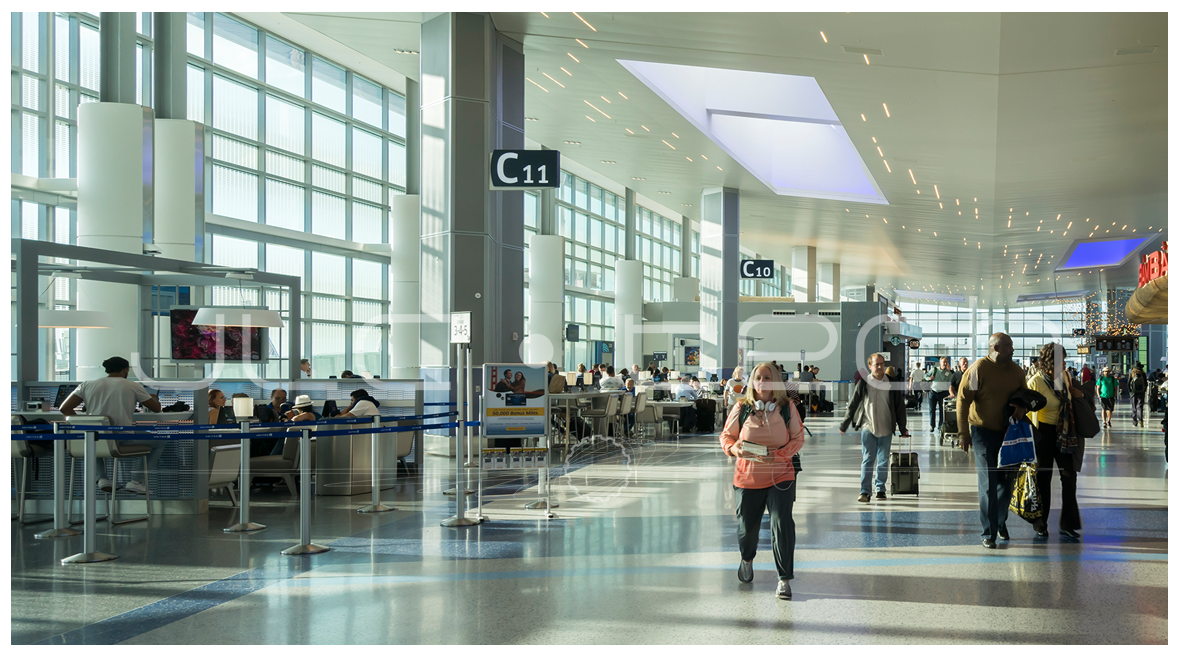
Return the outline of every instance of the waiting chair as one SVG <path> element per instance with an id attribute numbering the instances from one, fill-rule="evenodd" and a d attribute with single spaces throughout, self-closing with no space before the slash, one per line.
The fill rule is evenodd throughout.
<path id="1" fill-rule="evenodd" d="M 282 454 L 251 457 L 249 478 L 245 482 L 251 485 L 255 477 L 279 477 L 286 485 L 292 497 L 297 497 L 296 485 L 293 480 L 300 474 L 299 453 L 300 449 L 299 436 L 284 438 Z M 311 469 L 315 470 L 315 452 L 316 438 L 312 436 L 310 449 L 311 455 Z M 303 430 L 290 429 L 289 432 L 299 433 Z M 332 428 L 328 424 L 325 428 Z"/>
<path id="2" fill-rule="evenodd" d="M 107 522 L 112 525 L 119 525 L 148 520 L 151 516 L 150 472 L 147 467 L 147 457 L 152 452 L 149 446 L 136 443 L 120 443 L 113 439 L 96 439 L 96 458 L 100 459 L 109 458 L 114 460 L 114 471 L 111 490 L 107 497 Z M 115 520 L 115 509 L 118 505 L 119 458 L 143 457 L 146 514 L 142 516 L 125 520 Z M 72 501 L 74 494 L 75 467 L 77 460 L 84 459 L 84 439 L 66 440 L 68 454 L 71 458 L 69 497 L 71 501 L 67 513 L 67 521 L 72 513 Z M 107 416 L 71 416 L 67 418 L 67 423 L 96 426 L 109 426 L 111 422 Z M 83 521 L 71 521 L 70 524 L 79 524 Z M 105 474 L 104 470 L 97 475 Z"/>
<path id="3" fill-rule="evenodd" d="M 621 441 L 625 441 L 628 430 L 628 426 L 629 418 L 634 415 L 635 401 L 635 397 L 629 394 L 624 394 L 622 397 L 621 405 L 616 417 L 616 436 Z"/>
<path id="4" fill-rule="evenodd" d="M 210 451 L 211 459 L 208 487 L 210 491 L 221 487 L 227 491 L 232 505 L 236 506 L 237 502 L 233 488 L 234 483 L 239 477 L 241 465 L 240 445 L 223 445 L 212 447 Z"/>
<path id="5" fill-rule="evenodd" d="M 647 405 L 646 392 L 640 398 L 636 407 L 636 426 L 642 430 L 642 437 L 646 440 L 648 435 L 646 425 L 656 423 L 657 407 Z"/>
<path id="6" fill-rule="evenodd" d="M 24 520 L 28 477 L 28 469 L 34 458 L 48 455 L 52 457 L 52 447 L 42 442 L 18 440 L 11 440 L 12 458 L 16 464 L 20 466 L 20 478 L 18 488 L 18 515 L 13 518 L 22 526 L 52 521 L 53 517 L 29 521 Z M 21 416 L 13 415 L 11 421 L 12 425 L 24 425 L 25 421 Z"/>
<path id="7" fill-rule="evenodd" d="M 619 411 L 619 398 L 615 394 L 608 397 L 606 405 L 603 409 L 586 409 L 581 412 L 583 418 L 590 418 L 595 426 L 592 433 L 599 433 L 601 427 L 601 432 L 604 436 L 608 436 L 608 425 L 613 422 Z"/>

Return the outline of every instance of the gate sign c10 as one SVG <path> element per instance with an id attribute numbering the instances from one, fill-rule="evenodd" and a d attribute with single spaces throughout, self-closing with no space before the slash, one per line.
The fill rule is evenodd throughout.
<path id="1" fill-rule="evenodd" d="M 493 150 L 490 162 L 490 186 L 491 190 L 542 188 L 558 188 L 560 184 L 560 152 L 555 150 Z"/>
<path id="2" fill-rule="evenodd" d="M 773 260 L 742 260 L 741 265 L 741 278 L 768 279 L 772 279 L 774 275 L 774 264 Z"/>

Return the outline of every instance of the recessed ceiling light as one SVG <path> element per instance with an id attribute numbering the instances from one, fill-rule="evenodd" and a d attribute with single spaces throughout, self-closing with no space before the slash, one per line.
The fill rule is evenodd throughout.
<path id="1" fill-rule="evenodd" d="M 542 74 L 562 88 L 566 88 L 564 85 L 546 73 L 543 72 Z"/>
<path id="2" fill-rule="evenodd" d="M 526 117 L 525 120 L 535 122 L 539 120 L 538 118 L 534 117 Z"/>
<path id="3" fill-rule="evenodd" d="M 643 181 L 647 178 L 641 177 L 633 177 L 630 179 L 634 180 L 639 181 Z"/>
<path id="4" fill-rule="evenodd" d="M 572 73 L 571 73 L 566 69 L 564 67 L 560 67 L 560 69 L 568 75 L 572 77 Z"/>
<path id="5" fill-rule="evenodd" d="M 887 104 L 883 103 L 883 106 L 887 117 L 891 117 L 888 109 Z M 867 61 L 867 57 L 866 55 L 866 59 Z"/>
<path id="6" fill-rule="evenodd" d="M 596 120 L 591 117 L 587 115 L 586 118 L 592 122 L 595 122 L 596 124 Z"/>
<path id="7" fill-rule="evenodd" d="M 580 63 L 580 59 L 579 61 L 575 56 L 570 53 L 567 52 L 567 55 L 571 57 L 575 62 Z"/>
<path id="8" fill-rule="evenodd" d="M 625 128 L 626 131 L 630 134 L 634 135 L 634 132 L 628 128 Z"/>
<path id="9" fill-rule="evenodd" d="M 540 88 L 547 93 L 549 92 L 547 89 L 529 78 L 526 77 L 526 80 L 532 83 L 539 88 Z"/>
<path id="10" fill-rule="evenodd" d="M 601 163 L 606 164 L 615 164 L 618 162 L 614 161 L 606 160 L 601 160 Z"/>
<path id="11" fill-rule="evenodd" d="M 617 93 L 625 99 L 628 99 L 627 96 L 625 96 L 621 91 Z"/>
<path id="12" fill-rule="evenodd" d="M 886 167 L 888 172 L 890 173 L 892 172 L 890 167 L 889 166 L 887 161 L 883 161 L 883 162 Z"/>
<path id="13" fill-rule="evenodd" d="M 662 140 L 667 146 L 674 150 L 677 149 L 665 140 Z"/>
<path id="14" fill-rule="evenodd" d="M 540 12 L 543 16 L 547 18 L 547 19 L 550 18 L 547 13 L 543 12 Z"/>
<path id="15" fill-rule="evenodd" d="M 869 66 L 870 62 L 867 54 L 864 55 L 864 59 L 867 66 L 868 64 Z"/>
<path id="16" fill-rule="evenodd" d="M 646 131 L 650 132 L 650 129 L 643 125 L 640 126 Z"/>
<path id="17" fill-rule="evenodd" d="M 676 133 L 672 132 L 672 135 L 677 138 L 680 138 Z"/>
<path id="18" fill-rule="evenodd" d="M 687 203 L 681 203 L 681 206 L 691 207 L 694 205 Z"/>
<path id="19" fill-rule="evenodd" d="M 611 117 L 601 110 L 599 109 L 587 100 L 584 100 L 585 103 L 607 118 L 610 119 Z"/>
<path id="20" fill-rule="evenodd" d="M 579 39 L 575 38 L 576 41 L 584 47 L 588 49 L 589 49 L 589 46 L 587 45 Z"/>
<path id="21" fill-rule="evenodd" d="M 707 161 L 707 156 L 706 156 L 702 154 L 701 156 L 702 158 L 703 159 Z"/>
<path id="22" fill-rule="evenodd" d="M 570 12 L 572 13 L 588 27 L 592 30 L 596 32 L 598 31 L 576 12 Z"/>
<path id="23" fill-rule="evenodd" d="M 821 37 L 822 37 L 824 42 L 827 43 L 828 41 L 827 37 L 826 36 L 823 31 L 820 31 Z"/>
<path id="24" fill-rule="evenodd" d="M 862 121 L 868 122 L 867 121 L 867 117 L 866 119 L 865 114 L 861 113 Z"/>
<path id="25" fill-rule="evenodd" d="M 671 192 L 663 191 L 659 191 L 660 194 L 664 194 L 669 195 L 671 194 Z"/>
<path id="26" fill-rule="evenodd" d="M 723 170 L 720 166 L 716 166 L 719 171 L 723 171 Z"/>
<path id="27" fill-rule="evenodd" d="M 686 156 L 686 159 L 690 162 L 694 161 L 689 157 Z"/>
<path id="28" fill-rule="evenodd" d="M 564 143 L 567 144 L 575 145 L 579 145 L 582 143 L 579 141 L 565 140 Z"/>

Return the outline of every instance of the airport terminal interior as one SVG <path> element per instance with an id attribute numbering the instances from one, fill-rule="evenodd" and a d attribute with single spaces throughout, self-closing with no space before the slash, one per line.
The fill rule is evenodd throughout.
<path id="1" fill-rule="evenodd" d="M 11 12 L 10 644 L 269 645 L 1168 644 L 1168 13 L 290 12 Z"/>

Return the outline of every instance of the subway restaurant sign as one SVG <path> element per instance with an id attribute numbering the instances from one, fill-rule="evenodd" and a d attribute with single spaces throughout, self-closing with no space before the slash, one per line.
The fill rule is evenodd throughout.
<path id="1" fill-rule="evenodd" d="M 1143 256 L 1139 269 L 1138 287 L 1142 287 L 1152 280 L 1168 275 L 1168 242 L 1164 241 L 1160 250 Z"/>

